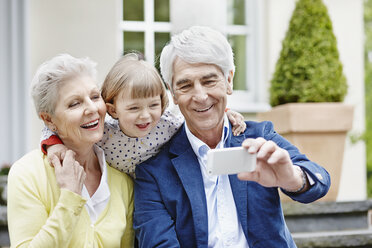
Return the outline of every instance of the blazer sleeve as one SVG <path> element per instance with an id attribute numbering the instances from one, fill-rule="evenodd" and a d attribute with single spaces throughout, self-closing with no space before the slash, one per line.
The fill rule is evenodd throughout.
<path id="1" fill-rule="evenodd" d="M 287 191 L 282 190 L 284 193 L 294 200 L 304 203 L 309 203 L 319 199 L 325 195 L 328 191 L 331 184 L 330 174 L 321 166 L 316 163 L 311 161 L 303 154 L 301 154 L 299 150 L 287 140 L 277 133 L 275 131 L 271 122 L 264 122 L 264 137 L 266 140 L 270 140 L 274 141 L 277 145 L 284 149 L 288 151 L 291 158 L 293 164 L 299 166 L 308 173 L 315 183 L 307 191 L 300 194 L 285 192 Z"/>
<path id="2" fill-rule="evenodd" d="M 136 175 L 134 191 L 135 204 L 134 211 L 134 227 L 137 239 L 139 243 L 139 247 L 147 248 L 150 247 L 162 247 L 166 248 L 171 247 L 180 247 L 175 229 L 174 222 L 164 205 L 157 183 L 154 177 L 150 172 L 146 170 L 146 164 L 142 164 L 136 167 Z"/>
<path id="3" fill-rule="evenodd" d="M 69 242 L 75 227 L 78 221 L 86 201 L 79 195 L 67 190 L 62 189 L 57 205 L 53 210 L 48 209 L 40 196 L 40 188 L 37 188 L 37 178 L 35 178 L 29 173 L 25 173 L 24 167 L 17 163 L 12 166 L 8 179 L 8 202 L 7 206 L 8 218 L 8 226 L 12 247 L 65 247 Z"/>

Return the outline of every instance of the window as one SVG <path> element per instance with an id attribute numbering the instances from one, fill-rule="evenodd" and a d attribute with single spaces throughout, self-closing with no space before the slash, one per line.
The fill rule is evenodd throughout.
<path id="1" fill-rule="evenodd" d="M 121 24 L 121 29 L 123 33 L 123 51 L 127 52 L 134 50 L 142 52 L 145 56 L 146 60 L 156 65 L 157 69 L 159 65 L 158 57 L 164 45 L 169 41 L 171 29 L 170 19 L 169 0 L 123 0 L 123 16 Z"/>
<path id="2" fill-rule="evenodd" d="M 233 48 L 235 59 L 236 70 L 234 78 L 234 92 L 233 96 L 229 97 L 229 107 L 240 112 L 255 112 L 268 109 L 268 104 L 263 104 L 266 89 L 264 89 L 261 77 L 260 43 L 260 15 L 262 0 L 224 0 L 210 3 L 223 5 L 222 11 L 226 10 L 225 21 L 225 25 L 219 30 L 225 34 Z M 163 47 L 169 41 L 172 28 L 175 23 L 170 23 L 170 15 L 172 10 L 170 7 L 170 0 L 123 0 L 123 17 L 121 23 L 121 30 L 123 33 L 123 50 L 126 52 L 132 50 L 136 50 L 144 53 L 147 61 L 154 64 L 159 69 L 158 57 Z M 173 8 L 176 18 L 180 13 L 185 20 L 192 20 L 193 24 L 205 23 L 205 19 L 199 15 L 193 14 L 196 8 L 209 8 L 201 11 L 207 15 L 220 14 L 212 11 L 210 5 L 201 3 L 195 7 L 196 2 L 188 3 L 175 1 Z M 175 8 L 182 8 L 182 12 Z M 174 25 L 172 29 L 178 29 Z M 200 17 L 202 21 L 198 20 Z"/>
<path id="3" fill-rule="evenodd" d="M 265 110 L 269 108 L 268 104 L 264 103 L 263 94 L 264 90 L 261 75 L 260 57 L 263 55 L 260 52 L 260 17 L 261 5 L 260 0 L 226 0 L 227 16 L 225 33 L 233 49 L 236 69 L 234 77 L 234 92 L 228 101 L 230 107 L 235 110 L 242 112 L 256 112 Z"/>

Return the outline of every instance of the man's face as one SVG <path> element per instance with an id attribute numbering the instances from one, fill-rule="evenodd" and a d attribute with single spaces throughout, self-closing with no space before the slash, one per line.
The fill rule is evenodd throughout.
<path id="1" fill-rule="evenodd" d="M 220 68 L 214 65 L 201 63 L 195 64 L 189 64 L 178 58 L 176 58 L 173 65 L 173 95 L 175 104 L 178 104 L 190 130 L 196 137 L 203 137 L 203 132 L 212 131 L 218 132 L 223 125 L 223 117 L 227 102 L 227 94 L 232 94 L 232 74 L 227 81 Z"/>

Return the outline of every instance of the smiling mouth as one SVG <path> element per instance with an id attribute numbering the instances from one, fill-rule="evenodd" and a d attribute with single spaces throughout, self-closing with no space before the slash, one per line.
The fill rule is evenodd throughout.
<path id="1" fill-rule="evenodd" d="M 98 119 L 96 120 L 80 126 L 85 129 L 90 129 L 94 128 L 98 126 L 99 121 Z"/>
<path id="2" fill-rule="evenodd" d="M 204 109 L 195 109 L 196 112 L 206 112 L 207 111 L 213 107 L 213 105 L 211 105 L 211 106 Z"/>
<path id="3" fill-rule="evenodd" d="M 137 127 L 141 129 L 146 129 L 150 124 L 151 123 L 146 123 L 144 124 L 136 124 Z"/>

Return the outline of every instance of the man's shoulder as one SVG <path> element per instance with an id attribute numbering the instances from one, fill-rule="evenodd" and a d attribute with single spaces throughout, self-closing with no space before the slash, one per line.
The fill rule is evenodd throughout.
<path id="1" fill-rule="evenodd" d="M 243 134 L 241 134 L 247 137 L 247 138 L 252 137 L 262 137 L 268 134 L 269 133 L 274 131 L 273 123 L 269 121 L 264 121 L 260 122 L 254 121 L 245 121 L 246 125 L 246 128 Z"/>
<path id="2" fill-rule="evenodd" d="M 146 169 L 151 170 L 151 169 L 158 170 L 167 169 L 171 164 L 172 159 L 178 156 L 177 154 L 180 150 L 185 151 L 186 145 L 190 146 L 189 142 L 186 136 L 182 127 L 181 127 L 173 137 L 167 142 L 163 145 L 159 153 L 140 164 L 136 166 L 136 171 L 146 167 Z"/>

